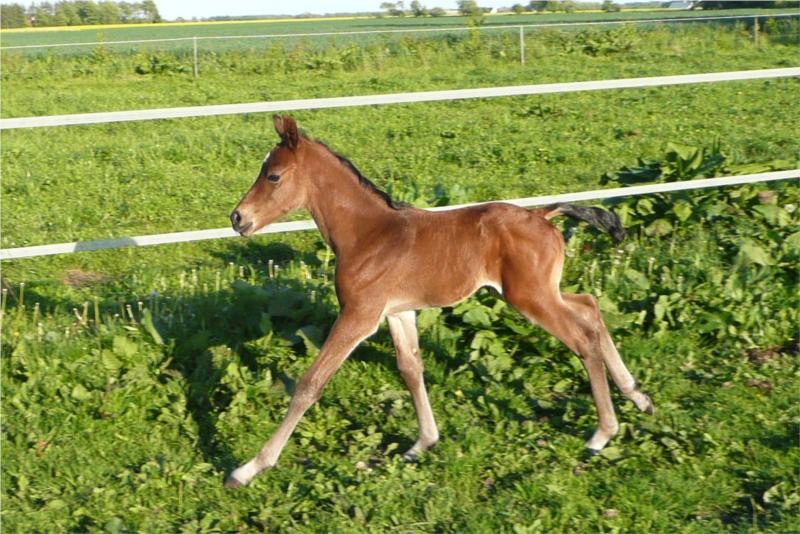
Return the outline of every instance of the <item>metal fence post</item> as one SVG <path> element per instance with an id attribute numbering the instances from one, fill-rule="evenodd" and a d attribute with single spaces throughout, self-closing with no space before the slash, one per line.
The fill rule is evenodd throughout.
<path id="1" fill-rule="evenodd" d="M 195 35 L 193 38 L 193 68 L 194 76 L 196 79 L 199 75 L 198 55 L 197 42 L 197 38 Z"/>
<path id="2" fill-rule="evenodd" d="M 519 33 L 520 55 L 520 61 L 523 66 L 525 63 L 525 55 L 524 32 L 524 27 L 520 25 L 519 29 Z"/>
<path id="3" fill-rule="evenodd" d="M 757 45 L 759 44 L 759 18 L 755 16 L 754 21 L 753 30 L 753 34 L 754 44 Z"/>

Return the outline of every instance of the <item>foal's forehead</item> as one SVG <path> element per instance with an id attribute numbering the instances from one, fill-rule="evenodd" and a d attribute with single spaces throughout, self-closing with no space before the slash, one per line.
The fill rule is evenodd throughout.
<path id="1" fill-rule="evenodd" d="M 262 163 L 262 167 L 276 168 L 283 167 L 290 164 L 294 161 L 294 156 L 292 151 L 280 145 L 274 147 L 266 154 Z"/>

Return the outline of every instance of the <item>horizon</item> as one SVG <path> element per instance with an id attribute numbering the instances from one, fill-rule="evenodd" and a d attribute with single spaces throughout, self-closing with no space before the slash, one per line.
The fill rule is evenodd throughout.
<path id="1" fill-rule="evenodd" d="M 382 0 L 340 0 L 333 2 L 318 0 L 296 0 L 290 3 L 270 1 L 248 0 L 234 0 L 226 2 L 220 2 L 213 0 L 157 0 L 155 3 L 162 18 L 169 21 L 180 19 L 188 20 L 227 17 L 257 17 L 261 16 L 290 17 L 307 14 L 326 15 L 341 13 L 355 14 L 360 13 L 373 13 L 385 11 L 380 7 Z M 510 7 L 516 3 L 528 4 L 518 0 L 484 0 L 477 3 L 484 8 L 497 8 Z M 420 1 L 427 8 L 439 7 L 450 11 L 458 8 L 456 0 L 435 0 L 430 2 Z M 26 7 L 31 4 L 22 0 L 0 0 L 1 4 L 19 4 Z M 648 0 L 615 0 L 619 4 L 627 4 L 646 1 Z M 410 4 L 410 0 L 405 2 L 407 9 Z M 593 0 L 598 3 L 603 0 Z M 31 2 L 37 4 L 42 2 Z"/>

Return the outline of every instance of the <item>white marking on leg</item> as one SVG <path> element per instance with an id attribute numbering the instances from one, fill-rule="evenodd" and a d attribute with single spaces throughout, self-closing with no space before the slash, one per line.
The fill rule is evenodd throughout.
<path id="1" fill-rule="evenodd" d="M 405 460 L 410 460 L 429 448 L 439 440 L 439 434 L 424 384 L 423 367 L 420 357 L 415 319 L 415 313 L 411 311 L 387 316 L 387 320 L 397 352 L 398 367 L 414 402 L 420 432 L 418 440 L 404 455 Z"/>
<path id="2" fill-rule="evenodd" d="M 229 476 L 227 481 L 227 485 L 232 486 L 238 485 L 245 486 L 249 484 L 259 471 L 253 460 L 252 460 L 247 463 L 234 470 Z"/>
<path id="3" fill-rule="evenodd" d="M 594 434 L 591 439 L 586 442 L 585 447 L 594 451 L 598 451 L 602 450 L 616 433 L 617 432 L 609 432 L 598 428 Z"/>
<path id="4" fill-rule="evenodd" d="M 603 357 L 610 374 L 613 380 L 622 393 L 636 405 L 638 409 L 652 415 L 654 412 L 654 407 L 650 397 L 640 391 L 636 382 L 632 375 L 625 365 L 609 334 L 606 332 L 601 340 Z"/>

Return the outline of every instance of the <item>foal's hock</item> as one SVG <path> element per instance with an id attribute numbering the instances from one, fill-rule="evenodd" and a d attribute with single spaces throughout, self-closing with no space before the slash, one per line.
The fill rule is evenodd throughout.
<path id="1" fill-rule="evenodd" d="M 560 293 L 559 286 L 564 256 L 564 242 L 561 233 L 548 220 L 561 214 L 588 222 L 620 241 L 625 233 L 617 216 L 602 209 L 561 204 L 533 211 L 498 202 L 444 212 L 431 212 L 395 203 L 346 160 L 325 146 L 302 135 L 291 116 L 274 116 L 274 125 L 281 142 L 264 158 L 258 178 L 231 215 L 232 227 L 246 237 L 298 207 L 308 208 L 325 240 L 337 255 L 335 283 L 341 311 L 316 360 L 299 381 L 284 420 L 255 458 L 233 471 L 225 482 L 230 488 L 247 484 L 262 470 L 275 465 L 282 450 L 302 415 L 319 397 L 330 378 L 358 344 L 375 332 L 385 317 L 397 352 L 398 368 L 413 398 L 420 430 L 418 441 L 404 455 L 411 459 L 437 442 L 439 435 L 425 388 L 415 321 L 415 309 L 451 305 L 466 298 L 483 286 L 491 286 L 525 317 L 560 339 L 581 358 L 588 372 L 598 416 L 598 428 L 586 445 L 597 452 L 619 431 L 606 376 L 606 367 L 618 388 L 643 411 L 654 412 L 649 397 L 641 392 L 621 359 L 602 320 L 595 297 Z"/>

